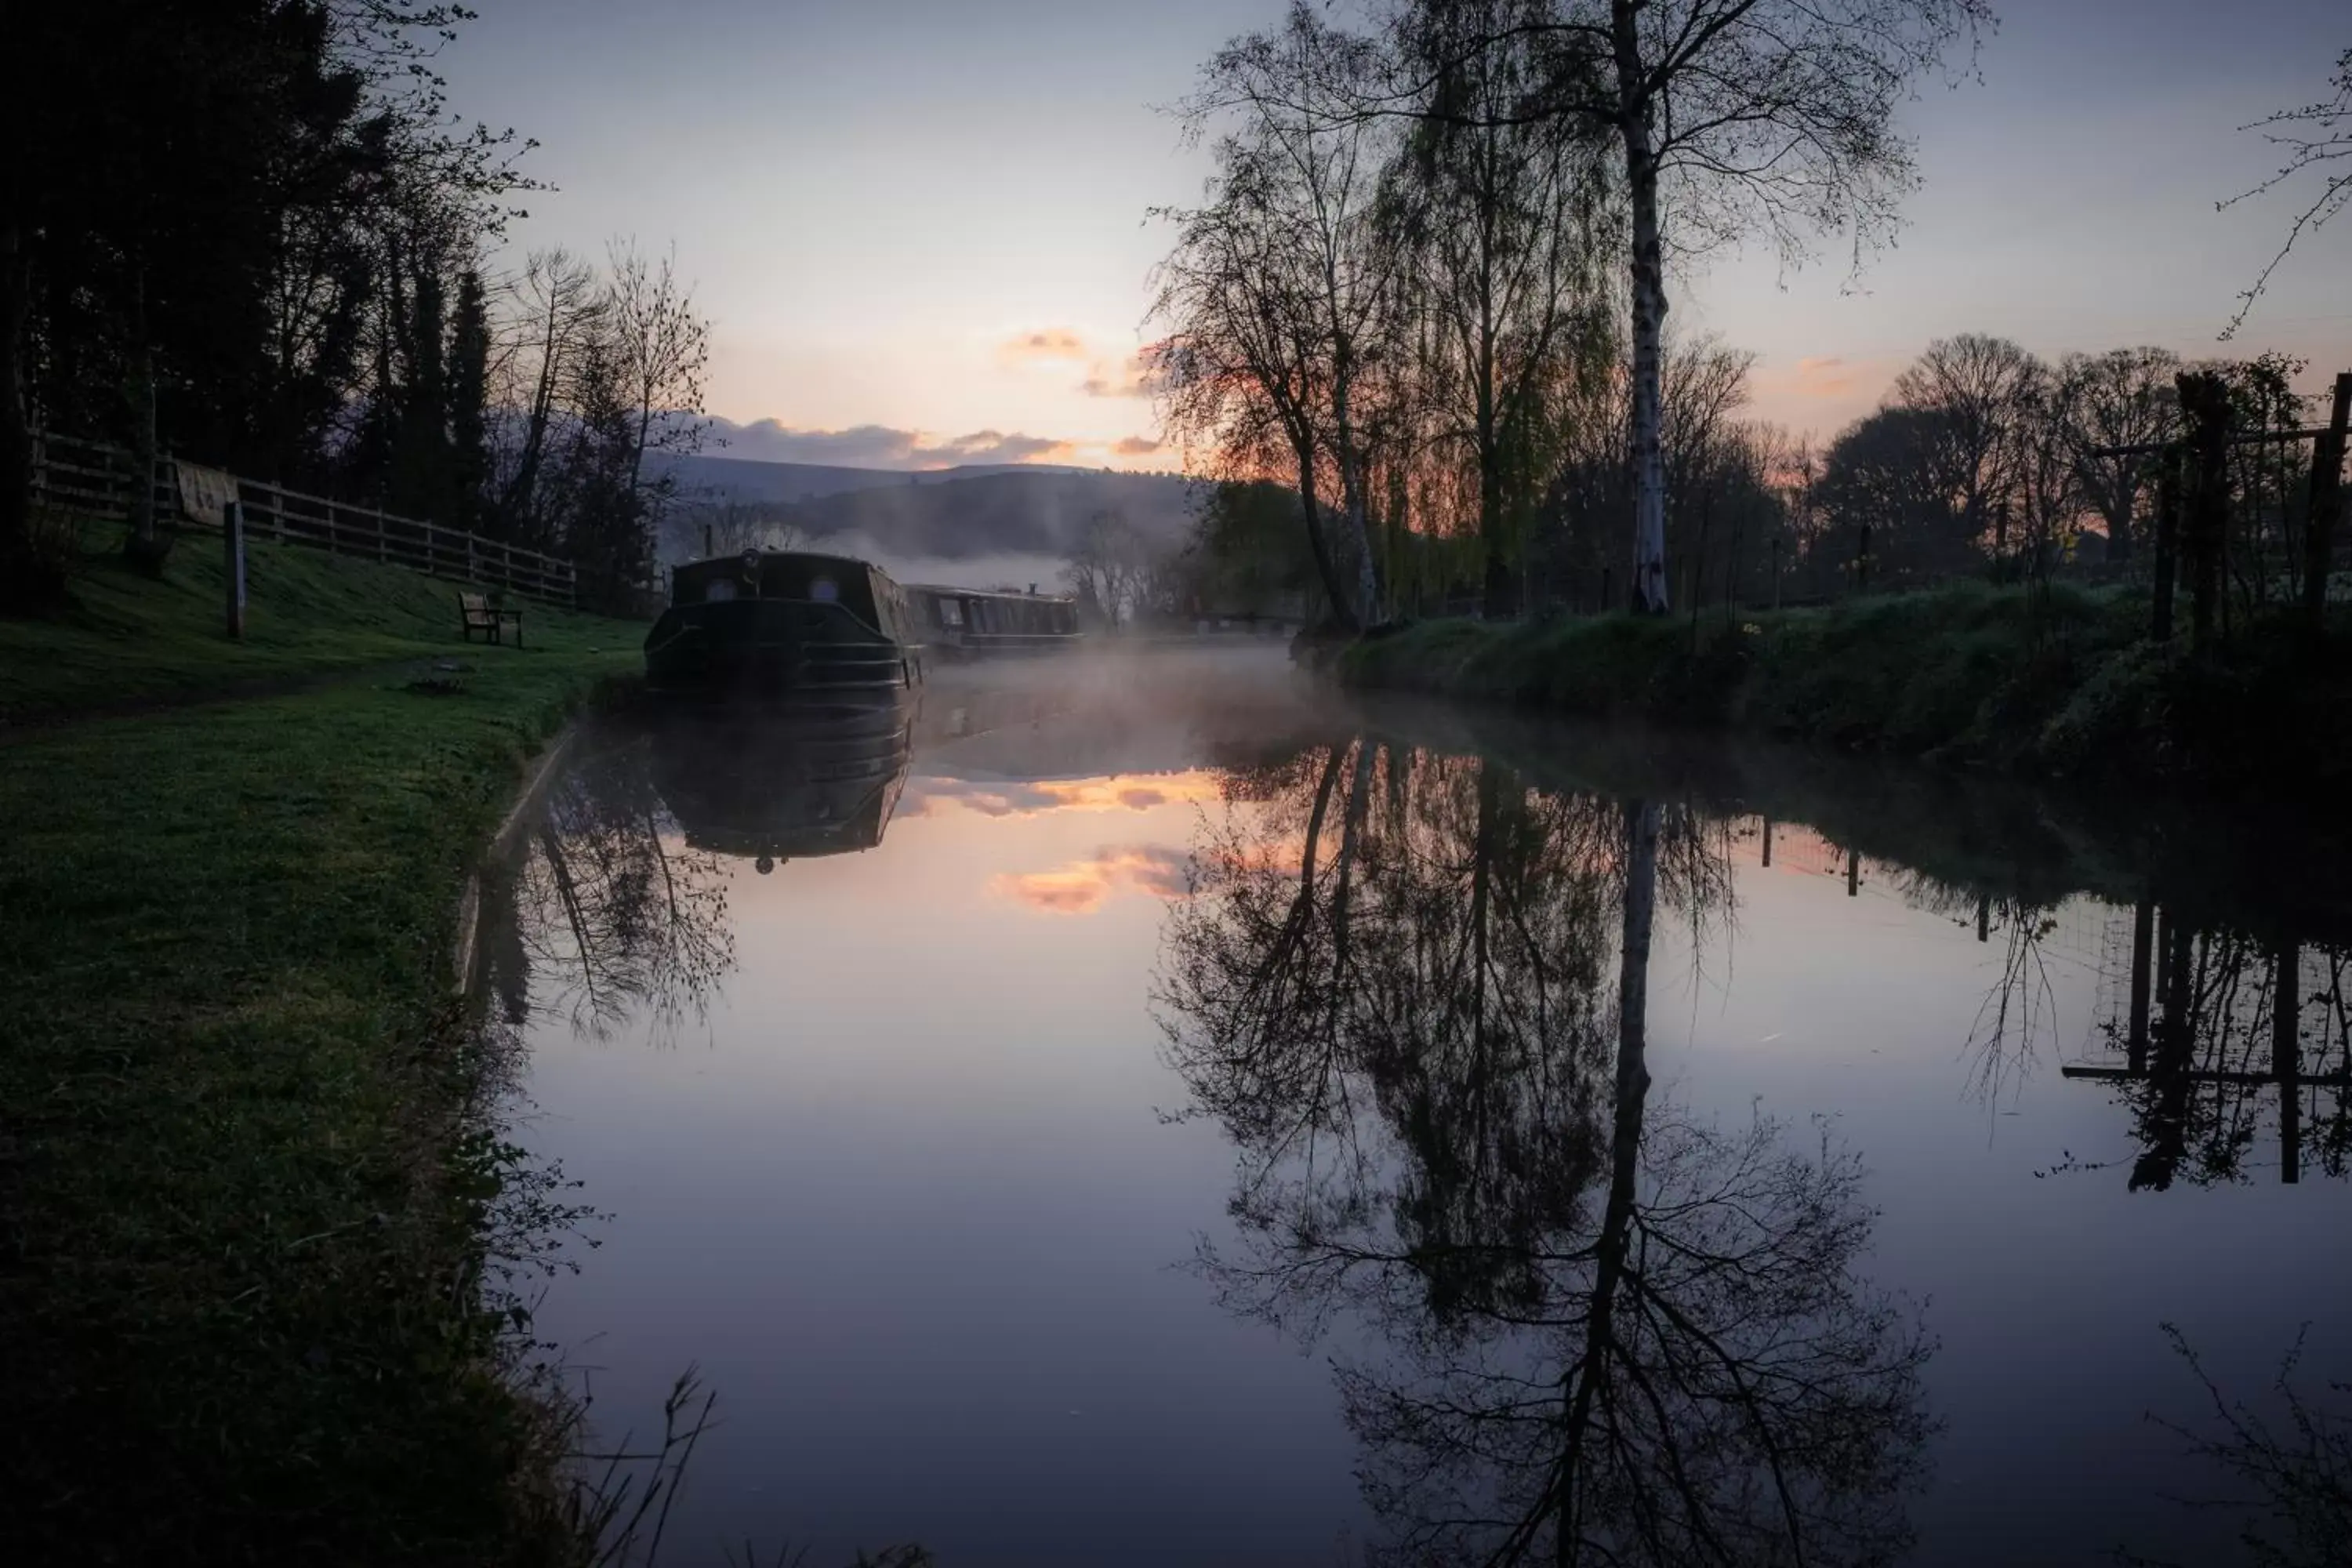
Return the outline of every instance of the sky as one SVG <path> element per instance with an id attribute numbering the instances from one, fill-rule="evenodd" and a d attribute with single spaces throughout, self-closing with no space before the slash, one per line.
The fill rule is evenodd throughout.
<path id="1" fill-rule="evenodd" d="M 1208 166 L 1167 112 L 1219 43 L 1279 19 L 1284 0 L 475 0 L 481 16 L 442 58 L 457 110 L 539 141 L 524 168 L 556 188 L 530 195 L 509 249 L 560 246 L 598 256 L 615 237 L 673 253 L 714 329 L 707 405 L 734 457 L 900 468 L 1022 460 L 1124 467 L 1171 466 L 1132 356 L 1150 337 L 1149 274 L 1170 239 L 1150 209 L 1197 198 Z M 1970 78 L 1925 82 L 1900 119 L 1923 175 L 1896 244 L 1855 271 L 1837 247 L 1792 273 L 1764 250 L 1713 257 L 1674 281 L 1671 331 L 1712 334 L 1757 354 L 1749 415 L 1826 436 L 1874 406 L 1895 374 L 1934 338 L 1969 330 L 2010 336 L 2042 354 L 2150 343 L 2194 356 L 2281 348 L 2313 360 L 2306 390 L 2352 363 L 2352 220 L 2323 233 L 2287 261 L 2234 345 L 2215 339 L 2284 231 L 2292 204 L 2277 197 L 2217 214 L 2214 203 L 2263 178 L 2275 160 L 2244 122 L 2321 97 L 2334 56 L 2352 41 L 2347 0 L 1994 0 L 2001 20 Z"/>

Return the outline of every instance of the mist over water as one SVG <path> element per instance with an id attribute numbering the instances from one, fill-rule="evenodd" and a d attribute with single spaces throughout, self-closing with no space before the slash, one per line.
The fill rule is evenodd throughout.
<path id="1" fill-rule="evenodd" d="M 2150 1414 L 2194 1426 L 2210 1407 L 2158 1325 L 2175 1323 L 2218 1385 L 2259 1405 L 2305 1322 L 2310 1368 L 2343 1364 L 2352 1259 L 2322 1241 L 2347 1219 L 2345 968 L 2352 949 L 2338 851 L 2297 824 L 2147 809 L 1718 743 L 1344 700 L 1301 680 L 1274 647 L 1248 645 L 955 669 L 901 720 L 791 726 L 625 715 L 587 728 L 494 910 L 489 990 L 530 1047 L 527 1140 L 609 1215 L 536 1322 L 592 1380 L 603 1435 L 647 1428 L 673 1376 L 696 1363 L 720 1395 L 664 1551 L 717 1562 L 719 1542 L 809 1544 L 813 1563 L 919 1540 L 950 1564 L 1486 1560 L 1517 1529 L 1548 1553 L 1568 1453 L 1585 1534 L 1645 1561 L 1705 1533 L 1763 1557 L 1784 1520 L 1753 1483 L 1777 1462 L 1815 1561 L 2090 1563 L 2119 1546 L 2186 1561 L 2231 1561 L 2240 1520 L 2166 1500 L 2222 1488 Z M 1630 900 L 1654 903 L 1645 963 L 1622 942 Z M 1589 1367 L 1601 1397 L 1580 1416 L 1570 1369 Z M 1646 1003 L 1646 1036 L 1626 1029 L 1627 976 Z"/>

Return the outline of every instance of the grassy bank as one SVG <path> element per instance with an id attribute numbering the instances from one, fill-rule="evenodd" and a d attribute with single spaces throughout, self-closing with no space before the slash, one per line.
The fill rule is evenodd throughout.
<path id="1" fill-rule="evenodd" d="M 2161 646 L 2145 641 L 2146 599 L 2121 593 L 2054 589 L 2042 600 L 2020 590 L 1966 585 L 1935 592 L 1861 597 L 1832 607 L 1748 615 L 1727 626 L 1718 611 L 1691 620 L 1611 616 L 1517 624 L 1432 621 L 1352 646 L 1338 657 L 1340 678 L 1355 685 L 1485 700 L 1591 717 L 1635 716 L 1666 723 L 1749 731 L 1859 751 L 2045 776 L 2148 779 L 2315 795 L 2352 781 L 2352 634 L 2340 625 L 2315 643 L 2280 625 L 2244 628 L 2211 658 L 2192 658 L 2183 639 Z"/>
<path id="2" fill-rule="evenodd" d="M 73 583 L 73 603 L 45 619 L 0 619 L 0 730 L 94 710 L 124 710 L 299 683 L 429 656 L 467 655 L 459 646 L 457 585 L 400 569 L 294 546 L 257 543 L 248 550 L 247 633 L 239 643 L 226 639 L 222 552 L 217 538 L 182 537 L 160 582 L 122 569 L 111 558 L 120 528 L 92 530 L 86 567 Z M 522 601 L 527 651 L 572 658 L 637 650 L 643 626 L 568 614 Z"/>
<path id="3" fill-rule="evenodd" d="M 453 588 L 384 568 L 291 551 L 257 552 L 250 644 L 239 649 L 211 636 L 219 580 L 185 543 L 160 584 L 95 566 L 79 585 L 80 609 L 58 621 L 0 623 L 10 710 L 54 721 L 0 747 L 0 811 L 10 826 L 0 870 L 0 1387 L 13 1504 L 0 1528 L 12 1561 L 509 1562 L 528 1553 L 510 1504 L 543 1436 L 488 1362 L 497 1325 L 477 1309 L 480 1222 L 506 1157 L 468 1116 L 484 1069 L 449 1001 L 456 896 L 532 752 L 594 685 L 635 667 L 635 627 L 531 611 L 530 650 L 458 647 Z M 292 683 L 432 654 L 466 661 L 458 690 L 427 694 L 397 668 L 268 696 L 67 722 L 74 711 L 229 691 L 257 679 Z"/>

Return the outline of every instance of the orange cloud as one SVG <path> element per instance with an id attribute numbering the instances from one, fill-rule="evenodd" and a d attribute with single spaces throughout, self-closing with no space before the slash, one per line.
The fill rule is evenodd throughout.
<path id="1" fill-rule="evenodd" d="M 904 792 L 899 816 L 924 815 L 950 803 L 979 815 L 992 817 L 1024 816 L 1061 811 L 1146 811 L 1168 805 L 1214 802 L 1222 798 L 1218 777 L 1203 769 L 1168 773 L 1101 777 L 1074 780 L 997 781 L 932 778 L 910 780 Z"/>
<path id="2" fill-rule="evenodd" d="M 1084 340 L 1076 331 L 1066 328 L 1048 328 L 1020 333 L 1000 344 L 998 350 L 999 360 L 1014 364 L 1045 361 L 1087 361 L 1089 353 Z"/>
<path id="3" fill-rule="evenodd" d="M 1117 455 L 1126 457 L 1139 457 L 1150 455 L 1160 450 L 1165 444 L 1160 440 L 1138 436 L 1120 438 L 1112 448 Z"/>
<path id="4" fill-rule="evenodd" d="M 1090 914 L 1118 891 L 1130 891 L 1171 900 L 1189 897 L 1189 856 L 1169 846 L 1135 845 L 1106 847 L 1091 858 L 1049 871 L 1021 875 L 1004 874 L 992 879 L 991 891 L 1045 913 Z"/>
<path id="5" fill-rule="evenodd" d="M 1788 388 L 1792 394 L 1801 396 L 1832 397 L 1841 396 L 1851 391 L 1855 384 L 1855 375 L 1842 356 L 1808 356 L 1798 359 Z"/>
<path id="6" fill-rule="evenodd" d="M 1097 397 L 1149 397 L 1152 392 L 1149 350 L 1128 356 L 1123 363 L 1114 368 L 1104 362 L 1094 363 L 1087 376 L 1077 388 L 1087 395 Z"/>

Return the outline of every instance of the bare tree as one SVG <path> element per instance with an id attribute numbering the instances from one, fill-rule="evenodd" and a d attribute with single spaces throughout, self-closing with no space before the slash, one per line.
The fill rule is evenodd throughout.
<path id="1" fill-rule="evenodd" d="M 589 342 L 600 332 L 605 307 L 592 266 L 561 248 L 531 252 L 514 285 L 509 306 L 513 318 L 509 351 L 501 360 L 500 376 L 507 383 L 502 399 L 511 416 L 504 429 L 509 444 L 496 514 L 507 536 L 543 543 L 545 534 L 536 524 L 553 421 L 569 396 L 577 367 Z"/>
<path id="2" fill-rule="evenodd" d="M 634 437 L 629 485 L 645 501 L 649 522 L 656 524 L 675 487 L 667 474 L 648 483 L 644 462 L 648 451 L 690 453 L 701 449 L 709 430 L 702 416 L 703 383 L 709 362 L 709 321 L 696 309 L 691 289 L 676 279 L 673 253 L 650 261 L 632 242 L 614 242 L 610 249 L 605 321 L 632 414 Z"/>
<path id="3" fill-rule="evenodd" d="M 2100 448 L 2152 444 L 2171 438 L 2178 429 L 2178 408 L 2173 382 L 2181 365 L 2177 355 L 2162 348 L 2142 347 L 2066 356 L 2057 369 L 2078 486 L 2084 503 L 2105 521 L 2109 560 L 2124 561 L 2134 553 L 2137 505 L 2153 462 L 2149 457 L 2095 457 Z"/>
<path id="4" fill-rule="evenodd" d="M 1619 244 L 1603 143 L 1576 121 L 1516 121 L 1510 115 L 1535 88 L 1538 63 L 1525 41 L 1464 51 L 1461 39 L 1506 37 L 1514 24 L 1542 14 L 1540 0 L 1472 0 L 1472 4 L 1411 7 L 1401 23 L 1401 47 L 1434 72 L 1437 113 L 1420 124 L 1394 161 L 1388 184 L 1388 230 L 1409 259 L 1404 306 L 1420 319 L 1413 339 L 1435 447 L 1467 459 L 1484 572 L 1485 614 L 1497 619 L 1518 610 L 1521 539 L 1553 471 L 1562 384 L 1589 384 L 1601 377 L 1617 349 L 1601 258 Z"/>
<path id="5" fill-rule="evenodd" d="M 1933 418 L 1932 462 L 1936 482 L 1948 497 L 1965 540 L 1974 543 L 1987 532 L 1994 503 L 2008 501 L 2019 486 L 2020 437 L 2029 418 L 2029 405 L 2044 374 L 2039 360 L 2011 341 L 1978 333 L 1965 333 L 1931 342 L 1919 359 L 1895 378 L 1889 403 Z"/>
<path id="6" fill-rule="evenodd" d="M 2250 189 L 2216 205 L 2220 211 L 2290 184 L 2306 192 L 2315 181 L 2317 187 L 2292 220 L 2283 244 L 2241 298 L 2241 305 L 2221 335 L 2224 342 L 2233 337 L 2286 257 L 2305 235 L 2315 233 L 2352 203 L 2352 46 L 2338 55 L 2331 79 L 2332 96 L 2301 107 L 2282 110 L 2241 129 L 2261 132 L 2267 142 L 2284 151 L 2284 162 L 2277 171 Z"/>
<path id="7" fill-rule="evenodd" d="M 1205 66 L 1202 88 L 1184 108 L 1189 134 L 1234 124 L 1214 144 L 1218 171 L 1204 208 L 1160 212 L 1180 227 L 1175 251 L 1159 271 L 1154 313 L 1171 331 L 1154 355 L 1170 426 L 1217 447 L 1227 478 L 1251 478 L 1277 438 L 1287 447 L 1297 477 L 1302 510 L 1334 607 L 1345 626 L 1360 628 L 1376 619 L 1381 594 L 1367 522 L 1367 449 L 1359 397 L 1392 278 L 1394 251 L 1377 243 L 1372 220 L 1383 133 L 1345 110 L 1372 77 L 1375 60 L 1367 43 L 1329 27 L 1303 0 L 1295 0 L 1282 29 L 1234 39 Z M 1327 471 L 1340 503 L 1336 529 L 1323 528 L 1317 491 Z"/>
<path id="8" fill-rule="evenodd" d="M 1088 519 L 1064 568 L 1064 579 L 1086 611 L 1098 616 L 1107 628 L 1117 632 L 1139 607 L 1155 557 L 1150 542 L 1118 511 L 1105 510 Z"/>
<path id="9" fill-rule="evenodd" d="M 1658 613 L 1667 607 L 1662 379 L 1668 249 L 1690 253 L 1752 234 L 1769 237 L 1788 264 L 1803 259 L 1815 235 L 1849 236 L 1856 260 L 1892 232 L 1900 196 L 1916 182 L 1910 149 L 1891 129 L 1897 104 L 1958 42 L 1972 42 L 1992 21 L 1988 0 L 1558 0 L 1535 16 L 1465 44 L 1465 50 L 1502 48 L 1530 39 L 1549 64 L 1546 85 L 1511 115 L 1576 121 L 1612 136 L 1622 147 L 1630 209 L 1633 381 L 1631 441 L 1635 479 L 1633 596 L 1636 607 Z M 1437 73 L 1423 73 L 1385 100 L 1383 110 L 1438 115 Z"/>

